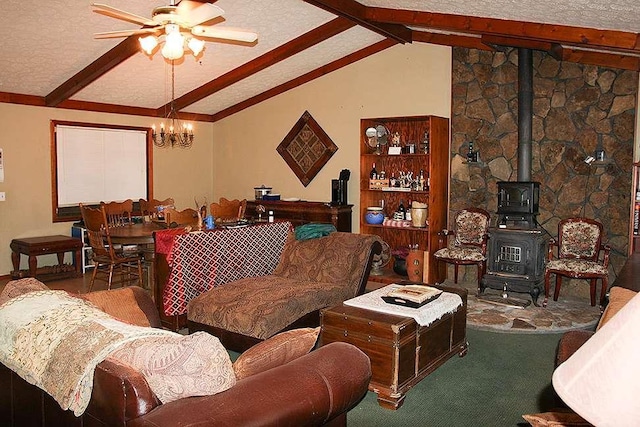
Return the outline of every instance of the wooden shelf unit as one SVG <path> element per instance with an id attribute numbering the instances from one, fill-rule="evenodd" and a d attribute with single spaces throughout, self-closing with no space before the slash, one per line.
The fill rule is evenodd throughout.
<path id="1" fill-rule="evenodd" d="M 360 145 L 361 149 L 360 164 L 360 232 L 364 234 L 374 234 L 380 236 L 393 249 L 403 246 L 418 244 L 418 249 L 428 251 L 429 255 L 424 266 L 424 281 L 431 284 L 443 281 L 446 277 L 446 267 L 434 259 L 433 254 L 439 247 L 438 232 L 447 227 L 449 170 L 449 119 L 433 116 L 409 116 L 407 117 L 375 118 L 361 119 Z M 427 228 L 405 227 L 392 227 L 366 224 L 365 218 L 368 206 L 380 206 L 380 200 L 384 200 L 386 216 L 391 217 L 402 199 L 408 209 L 409 200 L 428 204 Z M 387 154 L 388 146 L 382 147 L 383 154 L 378 155 L 367 145 L 365 132 L 368 127 L 375 127 L 380 124 L 384 125 L 392 136 L 397 131 L 400 135 L 401 145 L 411 142 L 418 144 L 422 141 L 425 132 L 429 132 L 429 154 L 423 154 L 420 150 L 415 154 L 405 154 L 391 155 Z M 378 189 L 369 189 L 369 175 L 374 161 L 378 172 L 385 171 L 388 178 L 394 172 L 397 178 L 400 171 L 411 171 L 415 174 L 423 170 L 425 177 L 429 176 L 429 191 L 385 191 Z M 388 273 L 381 276 L 370 276 L 369 281 L 388 283 L 399 277 L 391 271 L 393 259 L 386 268 Z"/>

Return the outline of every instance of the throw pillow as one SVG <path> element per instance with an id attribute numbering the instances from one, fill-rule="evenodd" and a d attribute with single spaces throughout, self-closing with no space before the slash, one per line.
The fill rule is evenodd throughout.
<path id="1" fill-rule="evenodd" d="M 23 278 L 25 279 L 13 280 L 8 282 L 5 286 L 0 295 L 0 305 L 4 304 L 8 300 L 26 293 L 35 291 L 48 290 L 49 288 L 42 282 L 34 278 Z"/>
<path id="2" fill-rule="evenodd" d="M 545 413 L 531 414 L 523 415 L 523 418 L 527 421 L 534 427 L 567 427 L 590 426 L 592 425 L 577 414 L 573 412 L 547 412 Z"/>
<path id="3" fill-rule="evenodd" d="M 233 364 L 233 367 L 237 380 L 239 380 L 287 363 L 310 352 L 314 347 L 320 331 L 319 327 L 317 328 L 303 328 L 282 332 L 271 337 L 262 342 L 255 345 L 240 355 Z"/>
<path id="4" fill-rule="evenodd" d="M 609 295 L 609 301 L 601 317 L 596 330 L 597 330 L 608 321 L 637 294 L 637 292 L 621 287 L 615 286 L 611 288 Z"/>
<path id="5" fill-rule="evenodd" d="M 149 327 L 150 323 L 147 317 L 140 308 L 133 292 L 132 288 L 119 288 L 119 289 L 91 292 L 86 294 L 80 295 L 80 297 L 93 303 L 96 307 L 115 318 L 123 322 L 135 325 Z"/>
<path id="6" fill-rule="evenodd" d="M 152 390 L 163 404 L 186 397 L 212 395 L 226 390 L 235 385 L 236 381 L 231 361 L 228 353 L 217 338 L 204 332 L 198 332 L 185 336 L 177 334 L 173 336 L 150 337 L 133 341 L 111 353 L 110 357 L 122 363 L 127 364 L 142 373 Z"/>

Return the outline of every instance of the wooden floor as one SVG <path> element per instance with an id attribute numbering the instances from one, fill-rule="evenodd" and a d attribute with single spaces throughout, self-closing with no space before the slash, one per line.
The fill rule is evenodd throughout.
<path id="1" fill-rule="evenodd" d="M 45 282 L 45 283 L 50 289 L 63 290 L 73 293 L 88 293 L 91 277 L 91 270 L 82 277 L 78 278 L 58 280 Z M 106 283 L 98 280 L 94 283 L 93 291 L 102 290 L 106 289 Z M 10 278 L 0 279 L 0 292 L 8 282 L 11 280 Z"/>

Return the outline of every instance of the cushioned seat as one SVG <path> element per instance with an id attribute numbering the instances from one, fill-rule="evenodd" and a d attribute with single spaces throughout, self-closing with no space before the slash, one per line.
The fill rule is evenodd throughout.
<path id="1" fill-rule="evenodd" d="M 245 335 L 261 339 L 269 338 L 308 313 L 337 304 L 354 296 L 352 291 L 339 282 L 330 283 L 326 282 L 301 281 L 296 279 L 273 276 L 266 276 L 257 280 L 253 278 L 247 278 L 236 281 L 230 286 L 221 286 L 214 292 L 208 292 L 192 301 L 189 306 L 189 320 L 221 328 Z M 216 311 L 210 308 L 216 306 Z"/>
<path id="2" fill-rule="evenodd" d="M 225 284 L 203 293 L 189 302 L 187 314 L 190 331 L 205 330 L 219 337 L 225 346 L 236 351 L 241 351 L 248 346 L 272 336 L 281 331 L 292 327 L 315 326 L 319 325 L 319 309 L 339 304 L 364 292 L 374 253 L 380 253 L 381 245 L 377 236 L 336 232 L 327 236 L 303 241 L 291 240 L 286 243 L 278 265 L 271 275 L 247 278 Z"/>

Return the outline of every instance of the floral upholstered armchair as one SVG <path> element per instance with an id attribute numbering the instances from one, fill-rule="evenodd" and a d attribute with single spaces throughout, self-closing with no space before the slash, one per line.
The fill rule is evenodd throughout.
<path id="1" fill-rule="evenodd" d="M 562 276 L 581 279 L 588 279 L 590 283 L 590 292 L 591 306 L 595 306 L 596 288 L 597 279 L 602 279 L 602 287 L 600 299 L 600 304 L 603 305 L 608 284 L 608 269 L 610 250 L 610 246 L 602 244 L 603 227 L 600 222 L 586 218 L 567 218 L 558 223 L 558 239 L 552 239 L 549 243 L 548 261 L 545 272 L 545 298 L 542 306 L 547 305 L 550 288 L 550 274 L 556 274 L 556 282 L 553 299 L 557 302 L 562 282 Z M 553 257 L 554 247 L 557 247 L 557 258 Z"/>
<path id="2" fill-rule="evenodd" d="M 478 208 L 466 208 L 457 213 L 455 219 L 455 230 L 443 230 L 439 235 L 441 240 L 440 247 L 444 247 L 435 252 L 434 256 L 439 260 L 454 265 L 454 283 L 458 282 L 458 265 L 477 265 L 478 269 L 477 274 L 479 286 L 482 277 L 486 268 L 486 257 L 488 234 L 488 230 L 490 223 L 490 214 L 485 210 Z M 454 237 L 453 242 L 449 241 L 445 246 L 445 241 L 449 236 Z"/>

